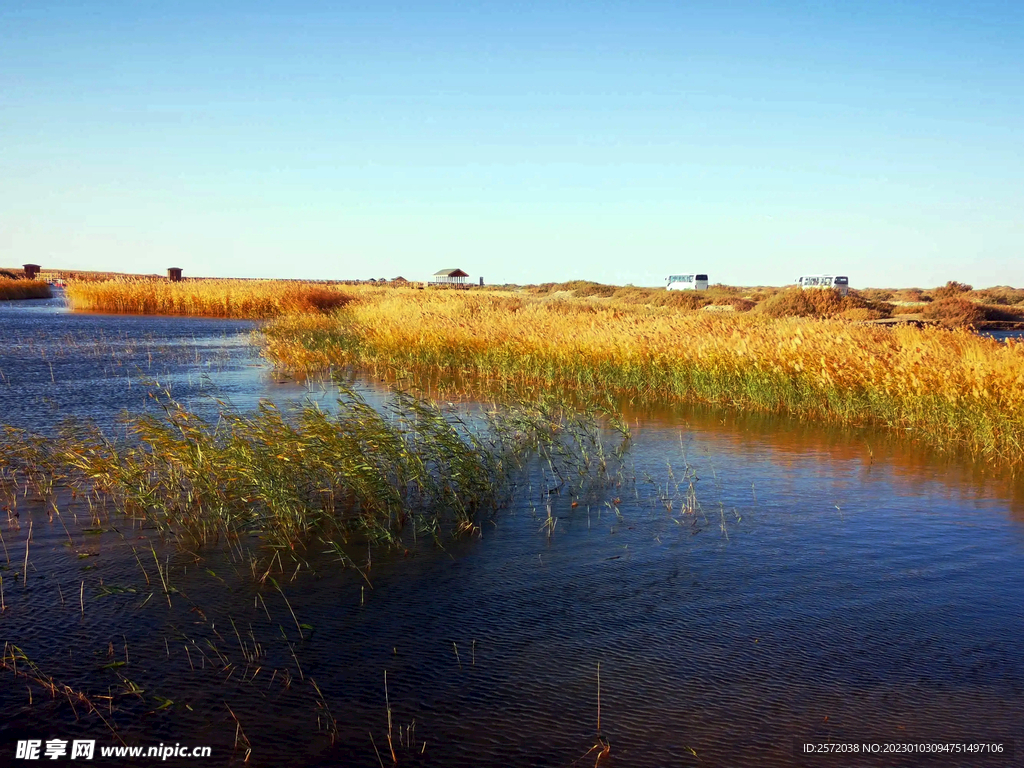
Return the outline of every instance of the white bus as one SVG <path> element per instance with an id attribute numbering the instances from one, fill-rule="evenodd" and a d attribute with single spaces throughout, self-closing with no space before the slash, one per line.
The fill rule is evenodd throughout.
<path id="1" fill-rule="evenodd" d="M 682 275 L 671 275 L 666 280 L 667 290 L 708 290 L 708 274 L 684 274 Z"/>
<path id="2" fill-rule="evenodd" d="M 796 281 L 801 288 L 810 288 L 833 289 L 837 290 L 843 296 L 847 295 L 849 290 L 849 284 L 848 277 L 844 276 L 824 275 L 811 275 L 798 277 Z"/>

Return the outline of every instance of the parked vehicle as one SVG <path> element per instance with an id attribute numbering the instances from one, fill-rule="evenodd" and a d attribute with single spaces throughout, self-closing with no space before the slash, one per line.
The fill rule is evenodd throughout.
<path id="1" fill-rule="evenodd" d="M 684 274 L 682 275 L 671 275 L 666 280 L 666 284 L 667 290 L 708 290 L 708 274 Z"/>
<path id="2" fill-rule="evenodd" d="M 844 276 L 826 275 L 812 275 L 798 277 L 796 283 L 803 289 L 811 288 L 830 289 L 838 290 L 840 294 L 844 296 L 848 294 L 849 288 L 849 282 L 848 277 Z"/>

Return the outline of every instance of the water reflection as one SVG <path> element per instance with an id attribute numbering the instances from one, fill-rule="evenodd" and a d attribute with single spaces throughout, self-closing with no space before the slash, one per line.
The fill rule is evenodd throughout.
<path id="1" fill-rule="evenodd" d="M 1024 522 L 1024 478 L 979 460 L 955 454 L 939 454 L 927 447 L 914 445 L 911 439 L 880 429 L 865 427 L 850 429 L 768 414 L 746 413 L 686 404 L 649 404 L 641 406 L 625 401 L 621 407 L 635 430 L 663 429 L 683 425 L 690 435 L 699 435 L 701 444 L 715 446 L 715 450 L 744 455 L 751 463 L 764 460 L 766 452 L 786 467 L 788 472 L 808 483 L 827 466 L 844 466 L 850 483 L 886 481 L 893 485 L 892 492 L 913 497 L 938 493 L 948 500 L 974 501 L 996 498 L 1003 500 L 1016 520 Z"/>

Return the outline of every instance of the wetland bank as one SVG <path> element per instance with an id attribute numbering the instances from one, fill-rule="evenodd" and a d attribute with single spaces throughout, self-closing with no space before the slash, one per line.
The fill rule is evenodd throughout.
<path id="1" fill-rule="evenodd" d="M 72 313 L 58 300 L 1 305 L 0 402 L 6 425 L 42 437 L 38 444 L 7 432 L 3 533 L 4 743 L 21 738 L 94 738 L 100 743 L 211 745 L 214 764 L 287 765 L 815 765 L 793 753 L 794 740 L 1018 740 L 1024 720 L 1024 488 L 1014 474 L 1016 347 L 937 329 L 903 329 L 899 348 L 874 344 L 882 363 L 842 368 L 820 340 L 832 320 L 742 321 L 752 353 L 780 367 L 724 367 L 736 349 L 723 319 L 573 304 L 516 308 L 517 333 L 502 317 L 510 298 L 374 292 L 367 301 L 307 309 L 264 330 L 245 320 Z M 615 395 L 587 413 L 533 400 L 514 404 L 497 383 L 517 383 L 519 396 L 557 385 Z M 721 331 L 699 342 L 709 365 L 673 374 L 666 340 L 683 329 Z M 889 387 L 854 396 L 848 384 L 866 370 L 887 371 Z M 431 388 L 440 405 L 396 397 L 383 379 Z M 583 334 L 577 346 L 562 345 L 555 318 Z M 683 382 L 708 395 L 702 405 L 672 395 Z M 265 355 L 306 374 L 305 381 L 273 371 Z M 893 331 L 842 326 L 851 339 Z M 923 435 L 941 423 L 948 450 Z M 979 386 L 954 400 L 950 382 Z M 152 450 L 133 455 L 142 427 Z M 869 407 L 887 408 L 893 423 L 873 418 Z M 1013 764 L 1004 758 L 945 764 Z M 803 373 L 817 357 L 816 386 Z M 966 429 L 980 413 L 987 432 Z"/>

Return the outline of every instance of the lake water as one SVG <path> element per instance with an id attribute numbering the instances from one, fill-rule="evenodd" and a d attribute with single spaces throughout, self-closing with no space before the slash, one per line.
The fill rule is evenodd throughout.
<path id="1" fill-rule="evenodd" d="M 626 411 L 635 436 L 620 483 L 579 497 L 548 494 L 538 475 L 524 477 L 509 505 L 482 522 L 480 537 L 411 542 L 400 551 L 350 546 L 359 571 L 312 547 L 303 566 L 262 582 L 242 553 L 218 549 L 193 553 L 171 550 L 154 530 L 111 518 L 96 524 L 81 499 L 52 517 L 24 497 L 0 524 L 4 539 L 2 637 L 35 663 L 0 673 L 0 764 L 12 763 L 17 739 L 86 738 L 103 745 L 210 744 L 212 759 L 167 761 L 167 765 L 243 765 L 246 740 L 253 748 L 248 765 L 594 766 L 598 725 L 612 748 L 601 766 L 932 766 L 1021 765 L 1024 733 L 1024 486 L 982 465 L 934 455 L 902 440 L 873 432 L 830 429 L 786 419 L 664 404 Z M 64 416 L 87 416 L 113 428 L 121 411 L 151 407 L 142 379 L 157 380 L 180 399 L 213 413 L 213 395 L 247 408 L 263 397 L 280 402 L 331 398 L 330 390 L 284 382 L 267 370 L 248 344 L 252 324 L 230 321 L 69 314 L 55 301 L 0 304 L 0 421 L 46 433 Z M 1003 754 L 804 755 L 794 744 L 830 742 L 1003 743 Z M 28 584 L 19 579 L 30 521 L 33 527 Z M 28 678 L 51 678 L 61 692 L 51 695 Z M 88 696 L 95 713 L 61 685 Z M 379 384 L 362 380 L 362 390 L 380 396 Z M 171 602 L 153 584 L 170 580 Z"/>
<path id="2" fill-rule="evenodd" d="M 1018 330 L 989 330 L 983 331 L 980 334 L 1000 340 L 1015 339 L 1020 339 L 1024 338 L 1024 331 Z"/>

